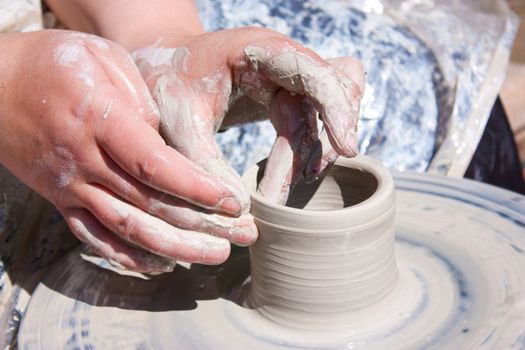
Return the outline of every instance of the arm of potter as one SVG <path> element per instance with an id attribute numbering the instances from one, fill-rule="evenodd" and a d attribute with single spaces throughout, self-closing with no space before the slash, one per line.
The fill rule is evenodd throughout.
<path id="1" fill-rule="evenodd" d="M 129 50 L 149 44 L 149 40 L 158 40 L 166 30 L 176 37 L 198 34 L 203 31 L 194 2 L 185 0 L 153 0 L 148 2 L 124 0 L 113 0 L 109 2 L 102 0 L 47 0 L 48 4 L 63 23 L 73 29 L 89 32 L 101 35 L 118 43 Z M 186 201 L 171 195 L 167 188 L 158 187 L 155 189 L 167 193 L 160 196 L 157 190 L 154 198 L 147 199 L 145 194 L 130 201 L 134 204 L 148 200 L 154 204 L 148 206 L 147 212 L 177 227 L 185 230 L 201 232 L 225 238 L 238 245 L 247 245 L 255 241 L 258 233 L 250 215 L 238 215 L 249 206 L 249 200 L 238 178 L 232 176 L 234 180 L 225 181 L 212 172 L 213 180 L 220 182 L 220 186 L 206 194 L 210 187 L 191 187 L 192 192 L 183 197 Z M 222 204 L 213 206 L 206 205 L 192 197 L 202 198 L 201 193 L 211 201 L 217 196 L 217 190 L 224 187 L 233 196 L 229 197 L 222 194 Z M 210 175 L 209 168 L 217 169 L 210 162 L 201 162 L 197 165 L 193 162 L 187 162 L 186 167 L 202 169 L 204 163 L 205 173 Z M 170 178 L 181 179 L 186 177 L 184 169 L 172 168 Z M 200 177 L 195 179 L 205 184 L 206 180 Z M 195 141 L 190 137 L 185 137 L 188 142 Z M 121 135 L 122 140 L 129 139 L 126 135 Z M 161 119 L 161 129 L 166 130 L 163 123 Z M 136 137 L 142 139 L 140 135 Z"/>
<path id="2" fill-rule="evenodd" d="M 48 199 L 59 209 L 74 234 L 100 254 L 116 264 L 141 272 L 168 271 L 173 268 L 173 260 L 215 264 L 226 260 L 230 249 L 228 240 L 202 233 L 203 231 L 223 237 L 245 239 L 243 228 L 254 231 L 251 220 L 245 225 L 241 218 L 208 215 L 202 219 L 203 208 L 239 215 L 241 208 L 233 193 L 218 179 L 204 171 L 165 143 L 158 133 L 159 122 L 158 111 L 144 82 L 128 53 L 118 45 L 95 36 L 73 32 L 49 30 L 22 34 L 0 34 L 0 51 L 4 53 L 0 67 L 0 162 L 21 180 Z"/>

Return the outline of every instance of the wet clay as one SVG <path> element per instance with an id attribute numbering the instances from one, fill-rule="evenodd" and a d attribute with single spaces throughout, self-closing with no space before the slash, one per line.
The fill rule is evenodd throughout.
<path id="1" fill-rule="evenodd" d="M 308 184 L 300 183 L 291 192 L 286 206 L 275 204 L 264 198 L 255 191 L 256 177 L 260 178 L 265 164 L 250 170 L 244 177 L 252 194 L 252 212 L 260 233 L 259 239 L 250 249 L 251 271 L 251 284 L 247 303 L 270 321 L 300 330 L 331 331 L 339 329 L 348 331 L 348 323 L 367 308 L 377 303 L 392 292 L 398 283 L 398 272 L 394 251 L 394 228 L 395 198 L 392 176 L 376 161 L 364 155 L 352 160 L 341 160 L 333 167 L 322 181 Z"/>

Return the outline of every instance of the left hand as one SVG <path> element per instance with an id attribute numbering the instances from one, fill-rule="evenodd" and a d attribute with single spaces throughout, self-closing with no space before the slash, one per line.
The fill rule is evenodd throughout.
<path id="1" fill-rule="evenodd" d="M 333 62 L 344 67 L 340 70 L 313 52 L 287 37 L 267 29 L 249 27 L 181 37 L 165 36 L 152 45 L 134 51 L 133 56 L 160 109 L 161 117 L 161 133 L 168 143 L 189 159 L 233 186 L 231 190 L 241 194 L 248 205 L 249 198 L 239 176 L 224 160 L 213 136 L 219 128 L 269 117 L 277 132 L 277 138 L 271 152 L 259 191 L 273 202 L 285 203 L 290 187 L 304 175 L 313 177 L 331 164 L 339 154 L 350 158 L 357 154 L 356 131 L 360 100 L 362 96 L 364 77 L 362 66 L 355 60 L 341 60 Z M 317 115 L 323 122 L 324 128 L 318 138 Z"/>

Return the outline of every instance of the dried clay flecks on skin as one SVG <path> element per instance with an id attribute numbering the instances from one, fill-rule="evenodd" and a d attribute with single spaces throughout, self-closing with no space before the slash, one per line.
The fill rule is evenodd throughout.
<path id="1" fill-rule="evenodd" d="M 158 48 L 150 46 L 134 52 L 132 56 L 135 60 L 140 70 L 148 73 L 147 81 L 152 77 L 154 86 L 149 86 L 154 99 L 158 105 L 161 118 L 161 131 L 168 142 L 177 149 L 183 149 L 191 147 L 190 144 L 181 144 L 182 140 L 191 143 L 191 140 L 185 140 L 182 136 L 185 130 L 192 127 L 192 113 L 188 100 L 189 96 L 175 96 L 166 90 L 172 88 L 178 92 L 182 91 L 183 86 L 177 75 L 179 67 L 186 65 L 181 62 L 185 60 L 189 51 L 185 48 L 174 49 L 172 48 Z M 174 126 L 175 121 L 170 119 L 177 117 L 178 126 Z M 177 51 L 183 54 L 175 55 Z"/>
<path id="2" fill-rule="evenodd" d="M 292 92 L 309 95 L 312 99 L 316 108 L 322 113 L 330 113 L 331 118 L 324 118 L 325 126 L 332 132 L 335 137 L 331 138 L 331 143 L 341 155 L 352 156 L 357 155 L 357 142 L 356 135 L 357 119 L 359 111 L 359 102 L 360 90 L 356 83 L 348 78 L 337 74 L 336 69 L 328 65 L 323 66 L 306 55 L 299 52 L 285 51 L 272 56 L 265 48 L 249 46 L 244 49 L 248 63 L 253 71 L 265 71 L 270 79 Z M 348 120 L 347 128 L 340 124 L 346 120 Z M 338 120 L 333 120 L 338 116 Z"/>
<path id="3" fill-rule="evenodd" d="M 217 236 L 229 239 L 232 243 L 239 244 L 247 244 L 253 242 L 257 236 L 257 231 L 250 216 L 242 216 L 238 218 L 234 218 L 216 214 L 212 214 L 198 211 L 183 204 L 179 205 L 166 203 L 160 200 L 153 200 L 148 208 L 148 212 L 156 216 L 162 212 L 164 220 L 182 229 L 193 230 L 200 232 L 205 232 Z"/>
<path id="4" fill-rule="evenodd" d="M 98 48 L 102 50 L 109 50 L 109 46 L 106 40 L 98 36 L 90 34 L 77 32 L 71 32 L 67 34 L 68 39 L 69 38 L 73 38 L 88 41 L 93 44 Z"/>
<path id="5" fill-rule="evenodd" d="M 92 87 L 94 86 L 94 72 L 95 68 L 91 58 L 90 58 L 86 48 L 81 41 L 77 40 L 66 40 L 57 46 L 54 51 L 54 57 L 57 63 L 71 71 L 74 75 L 76 77 L 83 81 L 87 86 Z"/>
<path id="6" fill-rule="evenodd" d="M 75 161 L 73 156 L 67 147 L 56 146 L 54 156 L 58 155 L 62 161 L 59 165 L 55 167 L 54 171 L 59 171 L 56 179 L 57 188 L 62 189 L 68 186 L 72 183 L 76 176 L 77 170 Z"/>
<path id="7" fill-rule="evenodd" d="M 217 93 L 224 94 L 228 93 L 229 96 L 229 89 L 225 91 L 224 87 L 222 88 L 220 87 L 220 83 L 223 79 L 223 75 L 221 72 L 217 72 L 201 79 L 201 84 L 205 93 Z"/>
<path id="8" fill-rule="evenodd" d="M 72 33 L 64 36 L 64 37 L 54 50 L 54 57 L 56 61 L 60 66 L 65 67 L 72 72 L 74 76 L 80 79 L 89 87 L 94 87 L 95 61 L 105 69 L 110 71 L 115 74 L 138 104 L 141 104 L 142 100 L 137 91 L 135 85 L 129 80 L 128 76 L 117 63 L 118 58 L 114 56 L 115 52 L 109 52 L 109 45 L 105 40 L 92 35 L 77 33 Z M 131 59 L 125 61 L 132 63 L 128 68 L 137 70 Z M 94 45 L 90 47 L 90 44 Z"/>
<path id="9" fill-rule="evenodd" d="M 109 50 L 109 47 L 106 41 L 105 40 L 95 36 L 90 36 L 92 37 L 88 40 L 91 40 L 92 43 L 100 49 L 103 50 Z"/>
<path id="10" fill-rule="evenodd" d="M 75 165 L 71 164 L 68 164 L 67 166 L 59 170 L 56 180 L 57 188 L 62 189 L 68 186 L 72 183 L 75 178 L 76 173 L 76 169 Z"/>
<path id="11" fill-rule="evenodd" d="M 189 55 L 188 49 L 184 47 L 176 48 L 171 48 L 157 47 L 153 45 L 137 50 L 132 53 L 132 57 L 138 64 L 140 69 L 140 65 L 146 63 L 152 67 L 167 66 L 173 67 L 173 65 L 184 72 L 187 72 L 187 67 L 186 60 Z"/>
<path id="12" fill-rule="evenodd" d="M 63 189 L 71 184 L 74 180 L 77 174 L 77 169 L 75 165 L 74 158 L 70 151 L 66 147 L 60 146 L 56 146 L 53 152 L 45 153 L 40 159 L 36 160 L 32 169 L 32 175 L 35 179 L 39 176 L 45 173 L 53 175 L 55 185 L 59 189 Z"/>

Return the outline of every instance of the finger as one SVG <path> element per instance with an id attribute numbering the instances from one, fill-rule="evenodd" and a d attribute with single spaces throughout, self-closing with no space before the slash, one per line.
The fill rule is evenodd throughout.
<path id="1" fill-rule="evenodd" d="M 357 84 L 361 92 L 361 97 L 364 92 L 365 88 L 366 80 L 366 75 L 363 64 L 357 59 L 353 57 L 346 56 L 344 57 L 340 57 L 327 59 L 327 62 L 336 67 L 338 71 L 340 71 L 345 74 Z"/>
<path id="2" fill-rule="evenodd" d="M 281 90 L 275 97 L 270 108 L 270 118 L 277 132 L 277 137 L 269 156 L 266 164 L 264 176 L 260 183 L 258 190 L 264 197 L 277 203 L 284 204 L 292 187 L 301 179 L 306 164 L 317 141 L 317 133 L 316 118 L 311 108 L 305 106 L 302 96 L 294 96 L 285 90 Z"/>
<path id="3" fill-rule="evenodd" d="M 241 70 L 241 76 L 234 76 L 235 81 L 242 91 L 244 96 L 246 96 L 257 105 L 263 106 L 266 110 L 280 87 L 271 80 L 262 75 L 256 71 L 249 71 Z"/>
<path id="4" fill-rule="evenodd" d="M 324 128 L 319 135 L 319 141 L 316 146 L 316 149 L 312 153 L 310 158 L 305 168 L 305 180 L 308 182 L 315 181 L 319 176 L 323 172 L 329 168 L 337 159 L 339 155 L 334 149 L 331 144 L 328 137 L 327 133 Z"/>
<path id="5" fill-rule="evenodd" d="M 261 72 L 275 83 L 291 92 L 305 95 L 311 99 L 321 116 L 328 133 L 331 144 L 338 153 L 349 157 L 357 155 L 357 145 L 356 130 L 361 94 L 361 90 L 356 82 L 346 76 L 339 74 L 335 68 L 324 61 L 311 51 L 300 47 L 289 49 L 277 49 L 273 47 L 263 48 L 249 45 L 245 50 L 246 58 L 252 70 Z"/>
<path id="6" fill-rule="evenodd" d="M 196 96 L 183 84 L 179 84 L 176 92 L 172 92 L 186 97 L 183 102 L 179 99 L 169 97 L 169 90 L 164 94 L 156 96 L 161 112 L 160 130 L 162 135 L 168 144 L 174 148 L 187 159 L 198 165 L 221 182 L 239 201 L 245 213 L 249 207 L 249 194 L 243 184 L 241 177 L 225 160 L 215 140 L 215 126 L 216 120 L 221 120 L 222 116 L 217 116 L 213 113 L 223 113 L 214 110 L 213 105 L 210 101 L 214 95 L 210 96 L 204 93 L 200 96 Z M 189 112 L 183 113 L 178 113 L 181 109 Z"/>
<path id="7" fill-rule="evenodd" d="M 181 229 L 206 233 L 225 238 L 236 244 L 244 246 L 251 244 L 257 239 L 257 229 L 251 215 L 243 215 L 237 218 L 204 212 L 203 210 L 180 199 L 153 189 L 142 184 L 129 175 L 108 157 L 101 153 L 101 164 L 96 172 L 97 176 L 90 180 L 94 182 L 108 188 L 119 197 L 124 199 L 129 203 L 152 215 L 157 217 L 176 227 Z"/>
<path id="8" fill-rule="evenodd" d="M 313 181 L 337 159 L 338 155 L 330 143 L 326 129 L 323 129 L 319 137 L 320 141 L 316 146 L 316 148 L 312 153 L 305 170 L 305 177 L 306 181 Z M 350 57 L 340 57 L 326 60 L 337 68 L 339 74 L 347 74 L 351 79 L 357 83 L 361 91 L 361 98 L 365 87 L 365 78 L 364 67 L 357 59 Z"/>
<path id="9" fill-rule="evenodd" d="M 172 272 L 176 262 L 129 246 L 105 228 L 87 211 L 83 209 L 68 209 L 64 211 L 64 219 L 76 237 L 93 249 L 95 253 L 106 259 L 113 265 L 117 265 L 136 272 Z"/>
<path id="10" fill-rule="evenodd" d="M 242 246 L 247 246 L 253 244 L 259 235 L 252 216 L 248 214 L 244 214 L 237 218 L 234 218 L 216 214 L 199 211 L 194 207 L 171 201 L 158 200 L 153 202 L 153 204 L 150 208 L 151 214 L 161 218 L 165 218 L 166 222 L 170 223 L 183 230 L 192 231 L 209 234 L 218 237 L 224 238 L 237 245 Z"/>
<path id="11" fill-rule="evenodd" d="M 146 213 L 114 196 L 104 189 L 92 185 L 90 188 L 79 195 L 85 204 L 87 209 L 108 229 L 124 240 L 147 250 L 157 255 L 191 263 L 218 264 L 224 262 L 230 253 L 230 243 L 224 239 L 197 232 L 178 229 L 159 219 Z"/>
<path id="12" fill-rule="evenodd" d="M 104 121 L 104 125 L 97 130 L 97 140 L 99 144 L 108 155 L 114 161 L 123 169 L 142 183 L 159 191 L 164 192 L 183 199 L 200 207 L 239 216 L 243 209 L 237 194 L 232 191 L 220 178 L 209 174 L 172 148 L 167 146 L 155 129 L 144 122 L 125 119 L 124 114 L 114 110 L 114 115 Z"/>
<path id="13" fill-rule="evenodd" d="M 293 155 L 294 153 L 288 140 L 282 136 L 277 136 L 269 155 L 265 168 L 264 175 L 259 184 L 258 191 L 263 197 L 275 203 L 282 204 L 286 202 L 288 195 L 291 182 L 291 165 L 293 162 Z"/>

